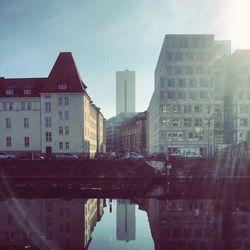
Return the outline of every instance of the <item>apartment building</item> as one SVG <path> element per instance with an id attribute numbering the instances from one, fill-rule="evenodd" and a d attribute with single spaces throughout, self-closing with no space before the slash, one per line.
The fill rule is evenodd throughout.
<path id="1" fill-rule="evenodd" d="M 104 118 L 99 109 L 94 104 L 86 91 L 87 87 L 81 79 L 72 55 L 70 52 L 61 52 L 58 57 L 48 77 L 40 78 L 0 78 L 0 125 L 0 151 L 6 151 L 18 154 L 25 152 L 34 153 L 61 153 L 70 152 L 75 153 L 81 156 L 92 157 L 96 154 L 98 146 L 97 143 L 97 128 L 100 126 L 98 122 L 104 123 Z M 103 138 L 103 130 L 99 130 L 99 136 Z M 96 119 L 98 113 L 100 118 Z M 100 143 L 104 143 L 102 138 Z"/>
<path id="2" fill-rule="evenodd" d="M 221 64 L 230 54 L 230 41 L 214 41 L 214 35 L 166 35 L 163 44 L 155 71 L 155 77 L 154 92 L 151 99 L 148 110 L 148 150 L 149 154 L 157 153 L 161 152 L 166 153 L 178 153 L 180 149 L 187 148 L 188 153 L 197 148 L 202 156 L 212 156 L 217 143 L 223 143 L 223 84 L 221 81 L 221 75 L 217 74 L 222 67 Z"/>
<path id="3" fill-rule="evenodd" d="M 0 201 L 0 209 L 2 216 L 0 227 L 0 249 L 25 249 L 29 246 L 35 249 L 87 249 L 91 241 L 92 237 L 91 235 L 98 220 L 100 220 L 103 214 L 103 199 L 76 199 L 66 200 L 55 198 L 57 199 L 15 199 L 9 198 Z M 97 211 L 99 211 L 99 215 L 97 218 Z"/>
<path id="4" fill-rule="evenodd" d="M 147 112 L 145 111 L 146 112 L 142 112 L 135 116 L 131 118 L 125 120 L 120 126 L 119 135 L 118 134 L 119 140 L 118 149 L 119 153 L 123 154 L 127 152 L 138 152 L 146 157 L 147 153 L 147 130 L 146 126 Z"/>

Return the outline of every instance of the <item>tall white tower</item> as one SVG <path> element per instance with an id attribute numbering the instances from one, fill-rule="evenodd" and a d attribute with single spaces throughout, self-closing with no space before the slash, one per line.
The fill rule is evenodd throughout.
<path id="1" fill-rule="evenodd" d="M 116 74 L 116 115 L 120 113 L 136 112 L 135 111 L 135 71 L 132 71 L 126 70 L 124 71 L 117 71 Z"/>

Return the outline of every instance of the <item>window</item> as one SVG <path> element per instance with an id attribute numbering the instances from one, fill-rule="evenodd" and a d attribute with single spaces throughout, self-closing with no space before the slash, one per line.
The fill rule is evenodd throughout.
<path id="1" fill-rule="evenodd" d="M 46 132 L 45 135 L 46 142 L 48 142 L 52 141 L 52 133 L 50 132 Z"/>
<path id="2" fill-rule="evenodd" d="M 65 148 L 68 149 L 69 149 L 69 142 L 65 142 Z"/>
<path id="3" fill-rule="evenodd" d="M 196 79 L 195 78 L 191 78 L 190 80 L 189 78 L 189 86 L 192 87 L 196 87 L 197 86 Z"/>
<path id="4" fill-rule="evenodd" d="M 24 118 L 24 128 L 29 128 L 29 118 Z"/>
<path id="5" fill-rule="evenodd" d="M 166 52 L 166 57 L 167 61 L 173 61 L 173 53 L 171 52 Z"/>
<path id="6" fill-rule="evenodd" d="M 181 88 L 185 88 L 186 86 L 185 79 L 179 79 L 178 86 Z"/>
<path id="7" fill-rule="evenodd" d="M 64 103 L 65 105 L 69 105 L 69 98 L 70 97 L 66 96 L 64 98 Z"/>
<path id="8" fill-rule="evenodd" d="M 208 87 L 208 82 L 206 78 L 202 78 L 201 80 L 200 78 L 200 87 Z"/>
<path id="9" fill-rule="evenodd" d="M 183 66 L 177 65 L 179 66 L 175 66 L 175 74 L 178 75 L 182 75 L 183 73 Z"/>
<path id="10" fill-rule="evenodd" d="M 6 95 L 13 95 L 13 89 L 6 89 L 5 92 Z"/>
<path id="11" fill-rule="evenodd" d="M 185 105 L 184 108 L 184 113 L 191 113 L 192 111 L 192 106 L 190 105 Z"/>
<path id="12" fill-rule="evenodd" d="M 246 118 L 242 119 L 240 119 L 239 122 L 241 127 L 247 127 L 248 125 L 248 119 Z"/>
<path id="13" fill-rule="evenodd" d="M 58 112 L 59 118 L 59 120 L 63 120 L 63 112 L 61 111 Z"/>
<path id="14" fill-rule="evenodd" d="M 184 127 L 191 127 L 192 125 L 192 119 L 190 118 L 185 118 L 184 121 Z"/>
<path id="15" fill-rule="evenodd" d="M 63 149 L 63 142 L 59 142 L 59 149 Z"/>
<path id="16" fill-rule="evenodd" d="M 186 66 L 186 73 L 187 75 L 191 75 L 194 74 L 194 71 L 192 66 Z"/>
<path id="17" fill-rule="evenodd" d="M 179 125 L 180 120 L 178 119 L 173 119 L 172 124 L 173 127 L 178 127 Z"/>
<path id="18" fill-rule="evenodd" d="M 63 135 L 63 127 L 59 127 L 59 135 Z"/>
<path id="19" fill-rule="evenodd" d="M 25 102 L 21 102 L 21 110 L 25 110 Z"/>
<path id="20" fill-rule="evenodd" d="M 3 110 L 5 110 L 5 112 L 8 108 L 7 102 L 3 102 Z"/>
<path id="21" fill-rule="evenodd" d="M 45 127 L 48 128 L 52 126 L 52 121 L 50 117 L 45 117 Z"/>
<path id="22" fill-rule="evenodd" d="M 175 92 L 173 91 L 168 91 L 167 94 L 167 98 L 170 99 L 175 99 Z"/>
<path id="23" fill-rule="evenodd" d="M 63 97 L 61 96 L 59 97 L 58 98 L 58 105 L 61 105 L 59 106 L 63 105 Z"/>
<path id="24" fill-rule="evenodd" d="M 6 128 L 11 128 L 11 118 L 6 118 Z"/>
<path id="25" fill-rule="evenodd" d="M 168 119 L 163 119 L 162 122 L 162 127 L 169 127 L 170 124 L 170 120 Z"/>
<path id="26" fill-rule="evenodd" d="M 24 137 L 24 145 L 25 147 L 29 147 L 29 137 Z"/>
<path id="27" fill-rule="evenodd" d="M 162 108 L 162 113 L 169 113 L 170 111 L 170 105 L 163 105 Z"/>
<path id="28" fill-rule="evenodd" d="M 174 79 L 167 79 L 167 87 L 172 88 L 174 87 Z"/>
<path id="29" fill-rule="evenodd" d="M 194 107 L 194 112 L 199 113 L 203 112 L 202 111 L 202 106 L 196 105 Z"/>
<path id="30" fill-rule="evenodd" d="M 194 124 L 195 127 L 201 127 L 202 125 L 202 119 L 195 119 Z"/>
<path id="31" fill-rule="evenodd" d="M 27 110 L 31 110 L 31 102 L 27 102 Z"/>
<path id="32" fill-rule="evenodd" d="M 196 69 L 196 74 L 204 74 L 204 67 L 202 66 L 197 66 Z"/>
<path id="33" fill-rule="evenodd" d="M 189 99 L 196 100 L 197 98 L 197 93 L 194 91 L 189 91 Z"/>
<path id="34" fill-rule="evenodd" d="M 185 99 L 186 97 L 185 92 L 183 91 L 179 91 L 178 94 L 178 98 L 181 99 Z"/>
<path id="35" fill-rule="evenodd" d="M 175 61 L 183 61 L 183 54 L 180 52 L 176 52 L 175 55 Z"/>
<path id="36" fill-rule="evenodd" d="M 207 91 L 200 91 L 200 99 L 207 99 L 208 98 L 208 94 Z"/>
<path id="37" fill-rule="evenodd" d="M 59 90 L 66 90 L 67 88 L 67 84 L 59 84 L 58 87 Z"/>
<path id="38" fill-rule="evenodd" d="M 24 95 L 31 95 L 31 89 L 24 89 L 23 92 Z"/>
<path id="39" fill-rule="evenodd" d="M 67 111 L 65 111 L 65 120 L 69 120 L 69 112 Z"/>
<path id="40" fill-rule="evenodd" d="M 6 137 L 6 145 L 7 147 L 11 147 L 11 137 Z"/>
<path id="41" fill-rule="evenodd" d="M 51 103 L 49 102 L 45 102 L 45 112 L 51 112 Z"/>
<path id="42" fill-rule="evenodd" d="M 165 67 L 167 75 L 168 74 L 173 74 L 173 67 L 171 65 L 166 65 Z"/>
<path id="43" fill-rule="evenodd" d="M 11 101 L 9 104 L 9 110 L 13 110 L 13 103 Z"/>
<path id="44" fill-rule="evenodd" d="M 69 135 L 69 127 L 67 125 L 65 128 L 65 135 Z"/>
<path id="45" fill-rule="evenodd" d="M 180 105 L 173 105 L 173 108 L 172 106 L 173 113 L 180 113 L 181 112 L 181 108 Z"/>

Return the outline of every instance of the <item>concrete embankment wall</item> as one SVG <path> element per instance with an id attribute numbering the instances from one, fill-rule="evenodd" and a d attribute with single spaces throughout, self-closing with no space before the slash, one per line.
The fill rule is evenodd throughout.
<path id="1" fill-rule="evenodd" d="M 130 178 L 135 177 L 140 178 L 150 178 L 154 175 L 154 170 L 150 167 L 143 161 L 139 161 L 123 160 L 124 161 L 108 160 L 0 160 L 0 170 L 1 176 L 12 177 L 62 177 L 67 178 L 72 177 L 76 178 L 83 177 L 93 177 L 124 178 L 128 177 Z"/>

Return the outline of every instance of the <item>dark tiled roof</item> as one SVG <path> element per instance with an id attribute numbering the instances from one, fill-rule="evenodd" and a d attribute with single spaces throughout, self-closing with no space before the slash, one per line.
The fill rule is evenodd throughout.
<path id="1" fill-rule="evenodd" d="M 40 96 L 40 93 L 59 93 L 63 92 L 78 93 L 82 93 L 86 92 L 86 86 L 81 79 L 72 55 L 70 52 L 61 52 L 58 57 L 48 77 L 46 78 L 6 78 L 0 77 L 0 97 L 6 97 L 35 96 Z M 67 84 L 67 89 L 60 90 L 58 87 L 59 84 Z M 5 91 L 13 88 L 13 95 L 6 95 Z M 31 95 L 24 94 L 24 89 L 31 89 Z"/>
<path id="2" fill-rule="evenodd" d="M 0 97 L 14 97 L 29 96 L 36 97 L 40 96 L 40 90 L 45 82 L 47 81 L 47 78 L 10 78 L 4 79 L 6 78 L 0 78 Z M 23 91 L 27 89 L 31 89 L 31 94 L 29 95 L 25 95 Z M 6 95 L 5 92 L 7 90 L 13 90 L 13 95 Z"/>

